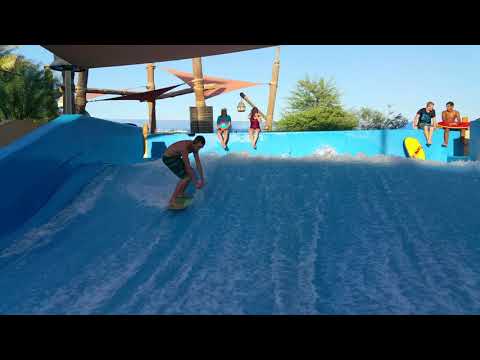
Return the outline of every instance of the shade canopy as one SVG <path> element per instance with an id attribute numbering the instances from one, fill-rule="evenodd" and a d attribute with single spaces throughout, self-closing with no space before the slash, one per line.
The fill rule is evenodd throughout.
<path id="1" fill-rule="evenodd" d="M 94 99 L 98 97 L 105 96 L 105 94 L 97 93 L 88 93 L 87 91 L 86 96 L 87 101 L 93 100 Z"/>
<path id="2" fill-rule="evenodd" d="M 183 85 L 184 84 L 180 84 L 176 85 L 145 92 L 141 92 L 134 94 L 127 95 L 116 97 L 98 100 L 95 101 L 98 101 L 123 100 L 136 100 L 141 102 L 148 101 L 153 101 L 159 97 L 161 95 L 179 86 Z"/>
<path id="3" fill-rule="evenodd" d="M 43 47 L 70 63 L 83 68 L 93 68 L 115 66 L 149 63 L 176 60 L 198 57 L 216 55 L 267 47 L 272 45 L 43 45 Z"/>
<path id="4" fill-rule="evenodd" d="M 233 80 L 216 77 L 208 76 L 204 76 L 203 79 L 204 84 L 210 84 L 214 85 L 214 88 L 209 90 L 204 91 L 204 95 L 206 99 L 209 98 L 236 90 L 253 86 L 262 85 L 261 83 L 250 82 L 238 80 Z M 194 75 L 191 73 L 180 71 L 173 69 L 162 69 L 179 78 L 191 87 L 193 87 L 193 83 Z"/>

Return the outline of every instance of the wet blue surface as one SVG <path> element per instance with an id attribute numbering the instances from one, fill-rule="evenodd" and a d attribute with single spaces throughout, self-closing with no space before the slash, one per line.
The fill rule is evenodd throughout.
<path id="1" fill-rule="evenodd" d="M 421 162 L 391 156 L 344 156 L 329 152 L 320 152 L 313 156 L 295 157 L 263 156 L 234 153 L 222 156 L 206 151 L 202 156 L 206 179 L 205 188 L 196 191 L 192 205 L 180 213 L 166 210 L 168 199 L 178 179 L 158 160 L 142 161 L 127 157 L 133 152 L 118 142 L 117 150 L 108 154 L 110 161 L 100 161 L 98 151 L 80 161 L 69 161 L 65 175 L 55 166 L 39 165 L 38 172 L 49 168 L 48 174 L 59 174 L 51 192 L 35 210 L 0 238 L 0 314 L 480 314 L 480 251 L 478 211 L 480 200 L 480 166 L 478 162 Z M 65 150 L 64 157 L 68 160 L 72 154 Z M 127 136 L 136 139 L 136 130 Z M 6 207 L 1 216 L 8 215 Z"/>

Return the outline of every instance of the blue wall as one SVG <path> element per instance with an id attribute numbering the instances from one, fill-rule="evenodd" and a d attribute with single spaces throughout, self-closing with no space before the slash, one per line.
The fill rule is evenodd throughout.
<path id="1" fill-rule="evenodd" d="M 0 197 L 0 237 L 14 229 L 38 211 L 59 188 L 66 182 L 73 183 L 70 179 L 75 173 L 82 172 L 81 181 L 76 181 L 77 186 L 81 186 L 88 182 L 105 164 L 127 164 L 141 161 L 143 154 L 143 137 L 141 129 L 130 125 L 120 124 L 95 118 L 76 115 L 64 115 L 37 129 L 13 143 L 0 150 L 0 172 L 1 176 Z M 69 192 L 66 196 L 73 196 L 74 192 Z M 64 202 L 69 200 L 64 197 Z"/>
<path id="2" fill-rule="evenodd" d="M 476 161 L 480 160 L 480 119 L 478 119 L 470 123 L 470 139 L 469 143 L 470 159 L 472 160 L 476 160 Z"/>
<path id="3" fill-rule="evenodd" d="M 143 138 L 141 128 L 125 124 L 121 124 L 95 118 L 76 115 L 64 115 L 41 127 L 6 147 L 0 149 L 0 171 L 1 177 L 0 198 L 0 237 L 18 227 L 45 205 L 62 186 L 68 186 L 71 191 L 65 191 L 61 198 L 56 197 L 54 203 L 61 204 L 69 201 L 79 188 L 84 185 L 107 164 L 129 164 L 142 161 L 143 153 Z M 216 134 L 203 134 L 208 142 L 202 152 L 223 155 L 234 152 L 253 155 L 298 157 L 305 156 L 331 149 L 338 154 L 356 155 L 361 153 L 368 156 L 382 154 L 404 157 L 403 139 L 408 136 L 416 137 L 424 145 L 423 132 L 416 130 L 375 130 L 373 131 L 347 131 L 323 132 L 261 133 L 256 151 L 251 148 L 247 133 L 232 133 L 229 145 L 231 151 L 227 153 L 220 147 Z M 438 130 L 434 132 L 433 147 L 425 148 L 427 159 L 445 162 L 452 155 L 463 155 L 458 132 L 452 132 L 448 149 L 440 146 L 443 140 L 443 131 Z M 179 140 L 192 138 L 185 134 L 157 135 L 149 137 L 147 144 L 147 157 L 158 158 L 169 145 Z M 480 150 L 475 139 L 480 137 L 480 123 L 472 122 L 471 141 L 472 159 L 480 159 Z"/>
<path id="4" fill-rule="evenodd" d="M 219 143 L 216 134 L 202 134 L 206 139 L 206 144 L 201 153 L 213 153 L 224 155 L 234 152 L 245 152 L 251 155 L 299 157 L 311 155 L 331 148 L 338 154 L 356 155 L 361 153 L 367 156 L 372 156 L 381 154 L 385 155 L 406 157 L 402 146 L 405 137 L 416 137 L 423 146 L 425 141 L 423 132 L 419 130 L 405 130 L 364 130 L 321 132 L 297 132 L 283 133 L 279 132 L 261 133 L 257 146 L 257 150 L 252 150 L 247 133 L 231 133 L 229 144 L 230 152 L 225 152 Z M 440 147 L 443 140 L 443 130 L 437 129 L 434 133 L 432 146 L 424 148 L 428 160 L 432 160 L 446 162 L 450 156 L 463 156 L 463 146 L 460 141 L 460 131 L 451 132 L 448 148 Z M 186 134 L 175 134 L 173 135 L 157 135 L 149 137 L 147 143 L 147 157 L 156 158 L 160 157 L 166 147 L 179 140 L 194 139 Z"/>

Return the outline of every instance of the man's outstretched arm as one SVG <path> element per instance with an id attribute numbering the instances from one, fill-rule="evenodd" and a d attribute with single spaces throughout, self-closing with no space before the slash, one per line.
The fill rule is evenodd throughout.
<path id="1" fill-rule="evenodd" d="M 204 175 L 202 166 L 199 155 L 198 153 L 194 153 L 195 160 L 197 169 L 199 173 L 201 182 L 203 187 L 204 179 Z"/>
<path id="2" fill-rule="evenodd" d="M 182 159 L 184 162 L 185 166 L 185 170 L 186 172 L 193 181 L 195 180 L 195 174 L 191 166 L 189 159 L 189 154 L 187 150 L 183 150 L 185 151 L 182 151 Z"/>

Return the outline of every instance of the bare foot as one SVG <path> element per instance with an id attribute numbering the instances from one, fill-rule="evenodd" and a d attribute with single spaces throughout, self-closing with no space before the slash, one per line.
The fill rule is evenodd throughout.
<path id="1" fill-rule="evenodd" d="M 182 209 L 182 206 L 179 204 L 174 202 L 173 204 L 171 203 L 169 203 L 169 207 L 173 209 Z"/>

